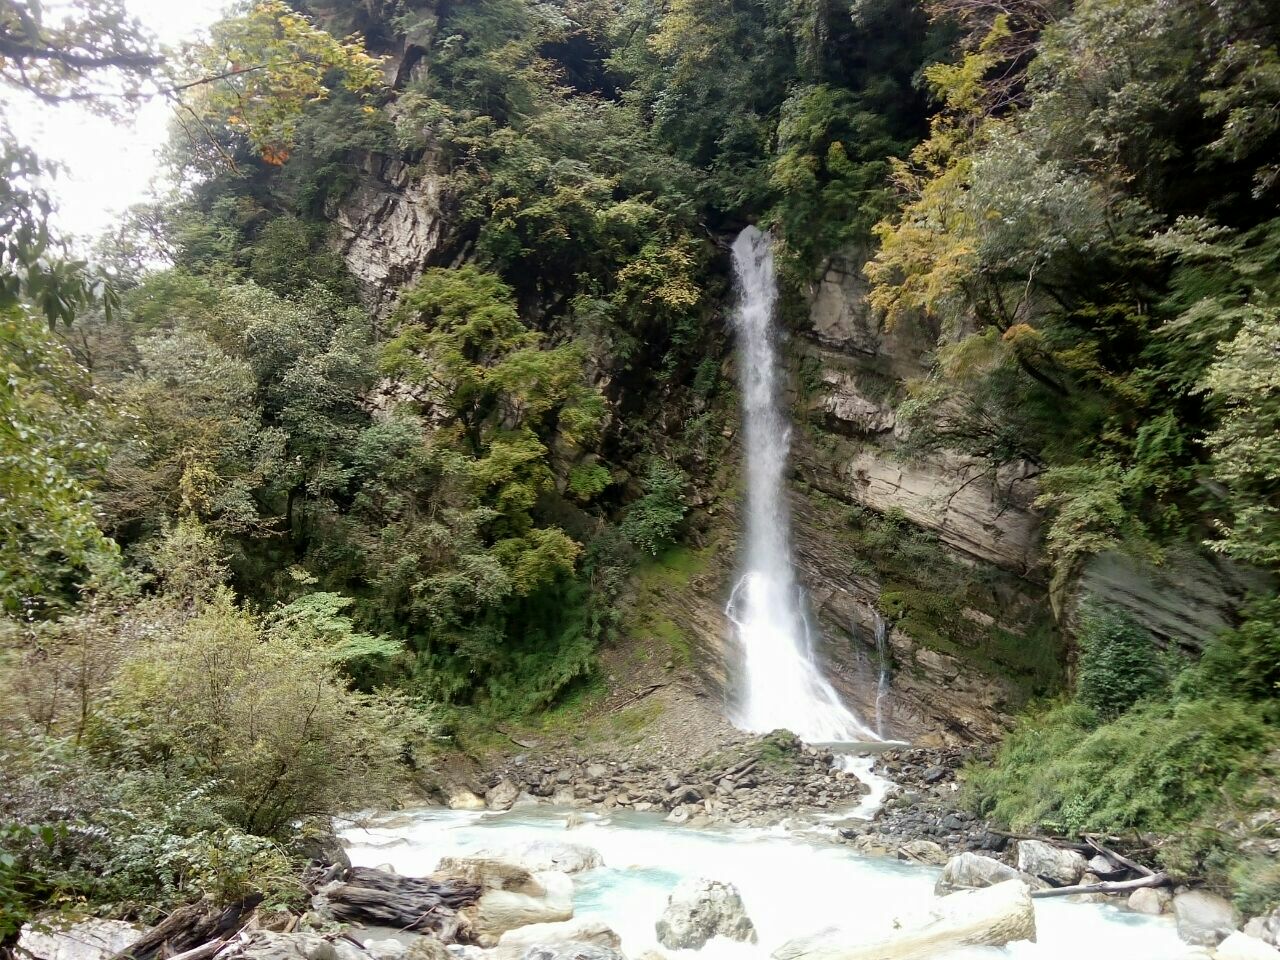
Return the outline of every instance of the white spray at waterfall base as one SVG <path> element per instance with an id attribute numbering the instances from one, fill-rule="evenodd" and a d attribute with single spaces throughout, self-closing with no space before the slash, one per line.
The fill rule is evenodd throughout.
<path id="1" fill-rule="evenodd" d="M 784 480 L 789 451 L 790 427 L 781 410 L 773 317 L 777 292 L 772 251 L 768 237 L 751 225 L 738 235 L 732 249 L 739 290 L 734 326 L 739 343 L 744 422 L 744 453 L 747 482 L 745 571 L 733 592 L 726 610 L 740 649 L 742 680 L 729 718 L 743 730 L 762 733 L 784 727 L 808 742 L 880 740 L 843 702 L 815 663 L 812 639 L 792 561 Z"/>

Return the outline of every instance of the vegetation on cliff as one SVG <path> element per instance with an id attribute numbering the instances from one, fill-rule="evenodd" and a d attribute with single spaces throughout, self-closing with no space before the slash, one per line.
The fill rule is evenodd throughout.
<path id="1" fill-rule="evenodd" d="M 186 189 L 139 211 L 84 264 L 50 237 L 37 157 L 6 139 L 0 178 L 0 599 L 6 611 L 3 735 L 0 915 L 17 918 L 33 902 L 107 904 L 117 912 L 264 886 L 290 897 L 289 824 L 393 795 L 414 771 L 430 725 L 459 709 L 513 717 L 547 708 L 590 677 L 633 565 L 696 533 L 687 522 L 727 450 L 722 233 L 759 219 L 777 233 L 791 300 L 838 249 L 873 248 L 871 301 L 889 323 L 942 326 L 933 369 L 902 405 L 912 446 L 1037 467 L 1058 602 L 1094 554 L 1118 550 L 1158 565 L 1174 550 L 1201 545 L 1270 577 L 1280 572 L 1280 316 L 1275 273 L 1280 14 L 1263 0 L 1084 0 L 1051 2 L 718 0 L 433 3 L 426 0 L 241 4 L 186 56 L 166 59 L 114 3 L 78 0 L 73 21 L 45 24 L 35 3 L 0 0 L 0 80 L 48 100 L 87 99 L 114 110 L 136 95 L 168 95 L 176 105 L 171 161 Z M 1172 868 L 1234 876 L 1251 909 L 1277 894 L 1253 872 L 1257 837 L 1222 827 L 1274 803 L 1280 610 L 1270 593 L 1241 608 L 1238 625 L 1200 651 L 1167 649 L 1116 610 L 1081 614 L 1074 690 L 1022 722 L 992 769 L 973 773 L 974 802 L 1018 828 L 1183 833 L 1165 852 Z M 441 243 L 382 311 L 330 245 L 327 222 L 367 176 L 369 157 L 392 157 L 436 190 Z M 944 598 L 908 576 L 882 612 L 936 630 L 965 590 L 948 564 Z M 1040 689 L 1061 670 L 1000 634 L 987 660 L 1028 667 Z M 860 524 L 904 552 L 915 540 L 893 516 Z"/>
<path id="2" fill-rule="evenodd" d="M 962 58 L 924 73 L 943 104 L 926 139 L 894 167 L 902 209 L 878 224 L 872 298 L 890 323 L 911 323 L 921 312 L 941 319 L 944 331 L 933 374 L 914 388 L 906 408 L 918 443 L 960 449 L 992 464 L 1029 461 L 1042 467 L 1040 503 L 1052 516 L 1046 539 L 1057 596 L 1064 596 L 1091 556 L 1114 549 L 1156 564 L 1191 542 L 1274 575 L 1278 478 L 1275 459 L 1277 292 L 1270 269 L 1280 222 L 1275 203 L 1277 12 L 1266 5 L 1082 0 L 1074 4 L 1025 4 L 966 17 Z M 1075 699 L 1027 721 L 1009 741 L 993 771 L 974 771 L 975 791 L 983 807 L 1021 830 L 1045 825 L 1069 832 L 1157 831 L 1182 835 L 1164 854 L 1173 867 L 1249 874 L 1266 854 L 1265 823 L 1252 815 L 1276 802 L 1275 638 L 1279 629 L 1273 597 L 1243 608 L 1240 627 L 1212 641 L 1197 663 L 1173 650 L 1161 654 L 1143 629 L 1114 610 L 1080 616 Z M 1277 895 L 1253 888 L 1250 906 Z"/>

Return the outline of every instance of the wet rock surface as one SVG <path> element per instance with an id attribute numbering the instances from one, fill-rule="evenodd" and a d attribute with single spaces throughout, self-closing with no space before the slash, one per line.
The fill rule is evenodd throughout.
<path id="1" fill-rule="evenodd" d="M 838 935 L 822 934 L 788 942 L 773 953 L 774 960 L 914 960 L 945 955 L 965 946 L 1002 946 L 1016 940 L 1034 940 L 1036 935 L 1035 915 L 1029 888 L 1018 880 L 1010 880 L 988 888 L 961 892 L 941 897 L 923 909 L 893 917 L 893 932 L 869 943 L 844 944 Z"/>
<path id="2" fill-rule="evenodd" d="M 1215 946 L 1240 928 L 1241 920 L 1239 913 L 1231 903 L 1220 896 L 1201 890 L 1191 890 L 1178 893 L 1173 900 L 1173 909 L 1179 935 L 1187 943 L 1208 946 Z"/>
<path id="3" fill-rule="evenodd" d="M 990 823 L 960 807 L 958 800 L 958 771 L 972 758 L 983 759 L 987 754 L 985 749 L 943 748 L 904 748 L 883 753 L 876 763 L 875 772 L 893 782 L 882 809 L 873 821 L 842 823 L 840 837 L 864 853 L 896 855 L 902 859 L 922 861 L 907 848 L 913 841 L 925 840 L 937 845 L 947 857 L 964 852 L 981 852 L 998 859 L 1010 848 L 1010 838 L 994 829 Z"/>
<path id="4" fill-rule="evenodd" d="M 654 926 L 658 942 L 669 949 L 700 949 L 713 937 L 722 936 L 732 940 L 751 943 L 757 942 L 757 934 L 753 923 L 747 915 L 739 892 L 734 885 L 715 880 L 699 879 L 682 882 L 669 897 L 667 908 Z"/>
<path id="5" fill-rule="evenodd" d="M 487 774 L 491 791 L 503 783 L 519 788 L 526 802 L 544 802 L 571 807 L 665 813 L 671 822 L 698 826 L 721 823 L 763 826 L 805 814 L 835 813 L 858 804 L 870 788 L 851 773 L 833 769 L 835 758 L 830 750 L 806 746 L 790 733 L 779 731 L 761 738 L 742 738 L 699 759 L 680 764 L 633 760 L 603 760 L 580 755 L 517 756 Z"/>

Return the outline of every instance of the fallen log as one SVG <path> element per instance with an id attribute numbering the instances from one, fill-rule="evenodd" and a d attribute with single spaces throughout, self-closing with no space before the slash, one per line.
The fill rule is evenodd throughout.
<path id="1" fill-rule="evenodd" d="M 482 891 L 479 885 L 461 880 L 439 880 L 404 877 L 385 871 L 356 866 L 348 871 L 344 882 L 323 892 L 330 911 L 337 920 L 395 927 L 402 930 L 431 931 L 443 942 L 451 942 L 456 938 L 461 921 L 457 914 L 459 910 L 478 901 Z"/>
<path id="2" fill-rule="evenodd" d="M 1079 894 L 1102 893 L 1117 893 L 1126 892 L 1145 887 L 1161 886 L 1168 883 L 1169 879 L 1166 874 L 1156 873 L 1133 880 L 1123 881 L 1111 881 L 1035 890 L 1030 893 L 1033 898 L 1045 898 Z"/>
<path id="3" fill-rule="evenodd" d="M 222 944 L 237 933 L 263 899 L 262 895 L 255 894 L 220 909 L 203 900 L 177 908 L 167 918 L 147 932 L 127 949 L 114 956 L 110 960 L 170 960 L 194 950 L 198 950 L 216 941 Z M 192 960 L 200 960 L 200 954 Z"/>
<path id="4" fill-rule="evenodd" d="M 225 947 L 233 943 L 232 939 L 216 939 L 173 956 L 168 960 L 207 960 L 217 954 Z M 242 933 L 237 936 L 242 938 L 246 935 Z"/>
<path id="5" fill-rule="evenodd" d="M 1034 835 L 1013 833 L 994 829 L 987 831 L 993 835 L 1015 840 L 1035 840 L 1044 842 L 1061 848 L 1073 850 L 1082 854 L 1089 853 L 1092 849 L 1089 845 L 1050 835 Z"/>
<path id="6" fill-rule="evenodd" d="M 1154 871 L 1102 845 L 1095 836 L 1086 834 L 1085 838 L 1088 844 L 1100 854 L 1116 863 L 1144 876 L 1154 876 Z"/>

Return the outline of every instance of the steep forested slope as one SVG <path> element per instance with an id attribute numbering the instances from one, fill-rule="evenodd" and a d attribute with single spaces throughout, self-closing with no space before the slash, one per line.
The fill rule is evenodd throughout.
<path id="1" fill-rule="evenodd" d="M 1036 697 L 994 768 L 972 773 L 973 802 L 1017 828 L 1178 833 L 1163 853 L 1174 868 L 1233 878 L 1251 909 L 1274 899 L 1273 795 L 1280 624 L 1273 577 L 1280 554 L 1276 157 L 1280 141 L 1280 22 L 1266 0 L 1091 0 L 1019 3 L 795 0 L 270 2 L 238 8 L 162 84 L 179 99 L 170 159 L 185 189 L 132 215 L 94 254 L 112 281 L 104 301 L 90 272 L 49 255 L 31 156 L 11 148 L 2 207 L 13 241 L 0 251 L 6 371 L 0 595 L 8 611 L 4 809 L 24 850 L 19 870 L 0 859 L 0 898 L 175 901 L 200 892 L 229 897 L 289 871 L 276 845 L 294 818 L 350 805 L 353 775 L 375 800 L 425 763 L 426 715 L 444 733 L 520 718 L 604 690 L 600 650 L 638 650 L 719 677 L 723 598 L 736 537 L 735 376 L 725 329 L 726 239 L 749 220 L 770 226 L 779 249 L 795 433 L 798 557 L 827 639 L 823 657 L 850 700 L 865 704 L 879 666 L 893 668 L 897 733 L 962 743 L 993 738 Z M 4 36 L 24 38 L 6 82 L 84 96 L 81 76 L 20 70 L 67 39 L 4 16 Z M 144 77 L 160 62 L 138 31 L 86 3 L 84 43 L 118 42 Z M 266 746 L 241 728 L 267 702 L 283 711 Z M 231 837 L 244 855 L 206 874 L 189 868 Z M 140 842 L 121 839 L 139 819 L 156 825 Z"/>

